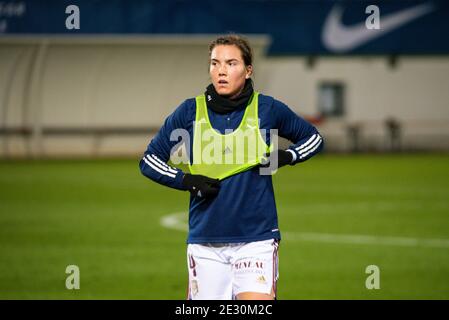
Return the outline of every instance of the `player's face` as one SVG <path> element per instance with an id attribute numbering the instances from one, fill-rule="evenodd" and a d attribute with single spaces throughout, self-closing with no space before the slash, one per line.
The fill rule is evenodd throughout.
<path id="1" fill-rule="evenodd" d="M 214 47 L 211 53 L 209 70 L 213 85 L 218 94 L 232 98 L 238 95 L 242 90 L 245 84 L 245 80 L 251 76 L 252 70 L 252 66 L 245 66 L 240 49 L 234 45 L 219 45 Z"/>

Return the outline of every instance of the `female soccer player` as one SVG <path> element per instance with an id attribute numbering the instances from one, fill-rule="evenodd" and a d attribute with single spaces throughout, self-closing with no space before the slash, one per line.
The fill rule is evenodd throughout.
<path id="1" fill-rule="evenodd" d="M 177 189 L 190 191 L 189 224 L 189 233 L 187 241 L 187 261 L 189 273 L 188 299 L 275 299 L 278 276 L 278 245 L 281 238 L 278 223 L 276 207 L 271 175 L 263 173 L 263 167 L 279 168 L 285 165 L 291 165 L 308 160 L 323 148 L 323 140 L 316 128 L 294 113 L 288 106 L 272 97 L 254 91 L 251 77 L 253 72 L 252 50 L 247 40 L 237 35 L 227 35 L 216 39 L 209 45 L 209 71 L 211 82 L 204 94 L 186 100 L 168 117 L 158 133 L 151 141 L 140 163 L 140 170 L 145 176 L 158 183 Z M 189 172 L 167 164 L 171 154 L 180 141 L 178 134 L 171 135 L 174 131 L 184 130 L 187 136 L 185 140 L 189 161 Z M 277 129 L 277 134 L 295 143 L 286 150 L 273 150 L 271 146 L 271 135 L 262 134 Z"/>

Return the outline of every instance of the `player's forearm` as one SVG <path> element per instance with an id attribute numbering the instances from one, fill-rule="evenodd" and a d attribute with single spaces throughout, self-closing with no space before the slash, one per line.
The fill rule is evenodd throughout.
<path id="1" fill-rule="evenodd" d="M 292 153 L 293 157 L 292 164 L 295 164 L 299 162 L 303 162 L 309 159 L 318 153 L 323 149 L 324 143 L 324 139 L 317 130 L 314 134 L 305 137 L 301 139 L 293 145 L 288 148 L 287 150 Z"/>
<path id="2" fill-rule="evenodd" d="M 152 180 L 158 183 L 166 186 L 172 188 L 180 190 L 187 190 L 182 184 L 182 179 L 184 174 L 182 170 L 171 167 L 166 162 L 162 161 L 159 157 L 154 154 L 150 153 L 146 153 L 140 161 L 139 167 L 142 174 Z"/>

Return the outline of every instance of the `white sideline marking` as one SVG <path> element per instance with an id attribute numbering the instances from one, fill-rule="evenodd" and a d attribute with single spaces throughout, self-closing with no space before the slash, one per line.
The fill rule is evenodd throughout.
<path id="1" fill-rule="evenodd" d="M 411 247 L 421 246 L 426 247 L 449 248 L 449 239 L 423 238 L 394 237 L 388 236 L 373 236 L 367 235 L 345 234 L 312 233 L 297 232 L 283 232 L 282 237 L 290 241 L 320 242 L 329 243 L 359 244 L 366 245 L 406 246 Z M 160 224 L 167 228 L 187 232 L 188 230 L 188 225 L 185 221 L 187 214 L 186 212 L 178 212 L 161 217 Z"/>

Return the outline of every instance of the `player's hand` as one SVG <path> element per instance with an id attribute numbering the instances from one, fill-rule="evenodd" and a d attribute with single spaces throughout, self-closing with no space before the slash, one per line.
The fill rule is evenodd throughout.
<path id="1" fill-rule="evenodd" d="M 194 175 L 186 173 L 183 178 L 182 184 L 189 190 L 192 195 L 205 198 L 209 198 L 214 197 L 219 193 L 220 183 L 219 179 L 213 179 L 206 176 L 200 175 Z"/>
<path id="2" fill-rule="evenodd" d="M 269 167 L 271 163 L 275 162 L 273 157 L 277 157 L 277 168 L 279 168 L 292 163 L 293 157 L 293 156 L 290 152 L 283 150 L 279 150 L 281 149 L 275 151 L 270 153 L 270 152 L 267 153 L 263 156 L 267 159 L 263 159 L 261 164 L 259 165 L 262 167 Z"/>

